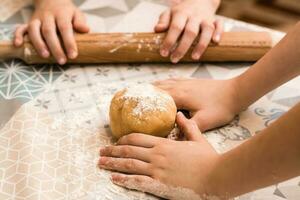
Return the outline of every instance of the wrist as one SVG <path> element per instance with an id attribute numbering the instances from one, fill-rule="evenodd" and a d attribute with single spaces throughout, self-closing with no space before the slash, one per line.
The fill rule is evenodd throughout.
<path id="1" fill-rule="evenodd" d="M 241 87 L 238 77 L 227 80 L 229 88 L 229 90 L 228 94 L 229 94 L 231 101 L 230 99 L 229 108 L 231 113 L 235 115 L 239 114 L 241 112 L 246 109 L 247 109 L 247 107 L 243 101 Z"/>
<path id="2" fill-rule="evenodd" d="M 211 6 L 214 10 L 215 13 L 217 10 L 220 5 L 221 0 L 209 0 L 209 2 Z M 207 1 L 206 1 L 203 3 L 207 3 Z M 203 0 L 199 0 L 201 1 Z"/>
<path id="3" fill-rule="evenodd" d="M 263 93 L 264 88 L 258 81 L 256 82 L 254 81 L 256 80 L 251 77 L 254 76 L 247 71 L 232 79 L 232 84 L 234 85 L 233 87 L 235 91 L 234 96 L 235 96 L 235 100 L 237 112 L 241 112 L 247 109 L 248 107 L 262 96 L 263 96 L 264 92 Z"/>
<path id="4" fill-rule="evenodd" d="M 208 7 L 209 8 L 213 8 L 215 12 L 217 10 L 220 5 L 221 1 L 222 0 L 195 0 L 195 2 L 201 4 L 199 5 L 204 5 Z"/>
<path id="5" fill-rule="evenodd" d="M 34 3 L 36 7 L 40 5 L 46 3 L 44 4 L 49 4 L 49 0 L 34 0 Z M 51 3 L 71 3 L 74 1 L 70 0 L 51 0 Z"/>
<path id="6" fill-rule="evenodd" d="M 217 10 L 220 5 L 221 1 L 222 0 L 212 0 L 212 3 L 215 9 Z"/>

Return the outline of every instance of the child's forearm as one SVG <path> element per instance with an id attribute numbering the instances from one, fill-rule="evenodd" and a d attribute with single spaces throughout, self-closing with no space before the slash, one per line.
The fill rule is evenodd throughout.
<path id="1" fill-rule="evenodd" d="M 300 104 L 298 104 L 269 127 L 263 131 L 236 148 L 221 155 L 221 158 L 210 179 L 213 189 L 219 190 L 214 194 L 216 195 L 232 197 L 263 187 L 283 181 L 296 176 L 300 174 L 300 126 L 299 122 L 300 118 Z M 209 195 L 210 191 L 207 192 Z"/>
<path id="2" fill-rule="evenodd" d="M 287 35 L 284 39 L 261 59 L 255 64 L 247 71 L 243 74 L 236 78 L 237 88 L 239 106 L 238 111 L 245 109 L 254 102 L 261 97 L 270 91 L 284 83 L 300 74 L 300 23 L 298 23 Z"/>

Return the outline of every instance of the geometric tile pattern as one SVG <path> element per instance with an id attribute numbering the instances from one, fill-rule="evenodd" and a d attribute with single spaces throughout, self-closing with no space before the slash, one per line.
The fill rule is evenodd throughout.
<path id="1" fill-rule="evenodd" d="M 111 184 L 108 171 L 98 169 L 97 165 L 99 148 L 112 143 L 108 125 L 108 109 L 110 100 L 115 91 L 130 83 L 138 83 L 149 82 L 158 78 L 163 79 L 177 75 L 176 69 L 154 66 L 143 67 L 133 66 L 115 69 L 105 68 L 96 68 L 92 71 L 87 71 L 83 68 L 72 68 L 59 77 L 50 90 L 42 93 L 35 99 L 22 106 L 19 110 L 3 128 L 0 132 L 0 168 L 2 178 L 0 182 L 0 199 L 8 199 L 13 196 L 17 199 L 144 199 L 157 199 L 154 197 L 143 193 L 130 191 Z M 190 76 L 195 68 L 187 66 L 185 76 Z M 109 83 L 116 71 L 118 75 L 113 83 Z M 122 74 L 128 70 L 132 72 L 129 74 Z"/>
<path id="2" fill-rule="evenodd" d="M 1 145 L 0 150 L 0 199 L 33 200 L 44 199 L 116 199 L 156 199 L 151 196 L 146 196 L 142 193 L 129 191 L 114 185 L 110 182 L 109 174 L 102 169 L 102 173 L 97 166 L 99 147 L 110 144 L 109 137 L 101 136 L 101 140 L 99 140 L 97 131 L 93 133 L 91 129 L 75 128 L 63 125 L 58 127 L 53 126 L 53 118 L 51 118 L 44 112 L 26 105 L 21 108 L 4 128 L 1 133 L 0 140 Z"/>
<path id="3" fill-rule="evenodd" d="M 61 67 L 57 65 L 38 65 L 33 67 L 29 67 L 21 61 L 13 60 L 9 62 L 4 62 L 0 63 L 0 99 L 22 99 L 25 101 L 31 100 L 38 94 L 42 91 L 51 87 L 51 83 L 68 67 Z"/>
<path id="4" fill-rule="evenodd" d="M 168 65 L 145 64 L 141 65 L 73 65 L 62 67 L 55 65 L 28 66 L 17 60 L 11 60 L 0 63 L 0 129 L 0 158 L 0 199 L 123 199 L 156 199 L 143 193 L 130 191 L 119 187 L 111 183 L 108 172 L 97 168 L 98 153 L 99 147 L 112 143 L 108 121 L 108 107 L 112 94 L 118 89 L 133 83 L 140 83 L 177 76 L 219 79 L 225 79 L 233 77 L 245 71 L 253 63 L 212 63 Z M 299 78 L 296 78 L 262 98 L 241 114 L 230 125 L 205 133 L 208 140 L 218 141 L 214 147 L 221 152 L 229 150 L 260 131 L 279 117 L 300 99 Z M 84 11 L 93 32 L 108 32 L 151 31 L 160 12 L 166 8 L 164 0 L 75 0 L 76 5 Z M 28 1 L 10 0 L 4 0 L 0 5 L 0 18 L 3 22 L 0 26 L 0 40 L 6 40 L 11 39 L 15 24 L 28 20 L 33 10 Z M 300 177 L 246 194 L 238 198 L 243 200 L 288 199 L 293 200 L 300 199 Z M 224 21 L 225 31 L 258 30 L 269 31 L 274 38 L 280 38 L 283 34 L 268 29 L 221 17 Z"/>
<path id="5" fill-rule="evenodd" d="M 2 22 L 4 21 L 13 15 L 23 7 L 28 5 L 33 1 L 31 0 L 13 0 L 15 1 L 7 0 L 2 0 L 0 3 L 0 14 L 1 12 L 0 18 L 0 22 Z"/>

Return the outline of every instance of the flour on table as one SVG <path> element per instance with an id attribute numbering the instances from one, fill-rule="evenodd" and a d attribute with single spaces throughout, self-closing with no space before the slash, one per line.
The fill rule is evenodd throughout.
<path id="1" fill-rule="evenodd" d="M 66 191 L 69 199 L 80 199 L 103 200 L 116 199 L 120 200 L 139 199 L 144 199 L 148 200 L 157 199 L 157 197 L 141 192 L 126 189 L 112 183 L 110 178 L 111 174 L 109 171 L 99 169 L 97 165 L 99 158 L 99 148 L 113 144 L 111 135 L 107 126 L 109 121 L 108 113 L 110 102 L 116 91 L 124 88 L 131 88 L 125 93 L 125 98 L 146 98 L 147 101 L 137 106 L 135 111 L 138 115 L 143 110 L 162 109 L 163 102 L 169 100 L 159 97 L 164 101 L 159 103 L 155 88 L 149 84 L 140 84 L 141 86 L 137 86 L 138 84 L 133 82 L 125 83 L 103 83 L 99 82 L 90 86 L 88 90 L 78 90 L 75 97 L 81 101 L 74 101 L 74 103 L 85 104 L 91 100 L 92 95 L 96 104 L 84 109 L 73 109 L 66 112 L 53 115 L 51 123 L 43 124 L 42 120 L 36 119 L 34 112 L 31 112 L 35 121 L 32 127 L 37 127 L 37 131 L 32 131 L 31 136 L 39 140 L 38 145 L 45 145 L 48 149 L 50 139 L 52 152 L 58 152 L 53 154 L 61 155 L 63 159 L 55 161 L 54 165 L 62 170 L 66 170 L 61 177 L 54 177 L 53 184 L 63 184 L 74 188 L 73 192 Z M 66 90 L 62 95 L 64 99 L 68 99 L 69 94 L 73 92 Z M 43 162 L 50 165 L 54 161 L 48 161 L 46 158 Z M 183 194 L 188 195 L 189 191 L 183 190 Z M 27 104 L 26 107 L 34 107 L 33 105 Z M 48 126 L 41 129 L 41 125 Z M 39 151 L 33 153 L 40 155 Z M 212 141 L 218 141 L 215 137 Z M 61 85 L 57 84 L 58 88 Z"/>
<path id="2" fill-rule="evenodd" d="M 139 191 L 149 192 L 153 194 L 167 199 L 178 200 L 186 199 L 193 200 L 201 200 L 201 197 L 198 195 L 193 191 L 189 189 L 178 187 L 168 186 L 159 182 L 155 180 L 142 182 L 138 182 L 133 179 L 129 179 L 129 180 L 123 182 L 121 185 L 126 187 L 130 189 L 141 190 Z"/>
<path id="3" fill-rule="evenodd" d="M 64 151 L 66 151 L 66 162 L 75 167 L 74 171 L 80 179 L 76 179 L 71 175 L 66 175 L 59 181 L 67 184 L 70 182 L 78 182 L 78 189 L 69 199 L 81 199 L 86 198 L 94 200 L 103 200 L 118 199 L 122 200 L 137 199 L 152 200 L 157 199 L 157 197 L 141 192 L 126 189 L 117 185 L 113 184 L 110 178 L 111 172 L 97 168 L 97 164 L 99 157 L 99 148 L 113 144 L 111 135 L 103 128 L 108 122 L 108 112 L 111 99 L 115 92 L 125 87 L 127 90 L 124 94 L 124 98 L 140 100 L 138 99 L 142 98 L 146 100 L 140 102 L 133 111 L 138 115 L 147 110 L 159 109 L 164 110 L 164 103 L 169 101 L 168 96 L 162 98 L 158 94 L 157 90 L 150 84 L 141 84 L 131 83 L 123 85 L 121 84 L 104 84 L 100 83 L 92 86 L 89 92 L 95 96 L 97 105 L 88 109 L 70 111 L 62 115 L 57 116 L 49 126 L 54 131 L 59 131 L 63 129 L 66 136 Z M 197 195 L 190 190 L 181 188 L 174 188 L 165 186 L 164 188 L 154 186 L 151 189 L 157 189 L 156 193 L 163 194 L 171 191 L 172 194 L 176 194 L 177 198 L 184 197 L 191 199 L 200 199 Z M 220 143 L 217 135 L 207 135 L 209 141 L 216 150 L 220 153 Z M 89 100 L 90 96 L 86 91 L 76 93 L 82 103 Z M 86 191 L 83 187 L 86 177 L 93 177 L 94 182 Z M 169 139 L 178 139 L 179 129 L 174 129 Z M 89 143 L 89 147 L 84 145 Z"/>

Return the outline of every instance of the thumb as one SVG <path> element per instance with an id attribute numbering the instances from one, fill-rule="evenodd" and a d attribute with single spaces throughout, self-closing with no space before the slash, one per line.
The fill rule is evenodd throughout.
<path id="1" fill-rule="evenodd" d="M 199 142 L 204 139 L 202 138 L 204 137 L 198 128 L 198 127 L 195 121 L 187 119 L 183 114 L 182 112 L 178 112 L 176 118 L 176 122 L 179 127 L 179 128 L 184 134 L 187 139 L 187 140 L 192 141 L 197 141 Z"/>
<path id="2" fill-rule="evenodd" d="M 90 30 L 88 26 L 84 15 L 81 11 L 77 10 L 75 13 L 74 17 L 73 22 L 74 29 L 78 32 L 82 33 L 86 33 Z"/>
<path id="3" fill-rule="evenodd" d="M 209 129 L 209 124 L 208 122 L 210 121 L 209 117 L 206 113 L 202 111 L 199 111 L 193 114 L 191 114 L 191 120 L 195 122 L 200 130 L 200 131 L 204 131 L 203 132 Z"/>

